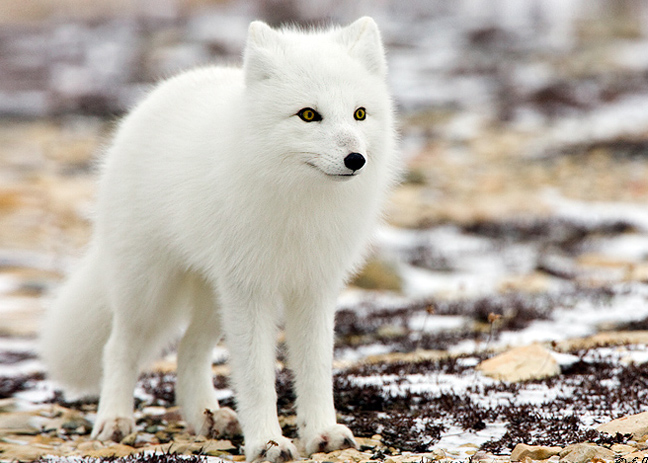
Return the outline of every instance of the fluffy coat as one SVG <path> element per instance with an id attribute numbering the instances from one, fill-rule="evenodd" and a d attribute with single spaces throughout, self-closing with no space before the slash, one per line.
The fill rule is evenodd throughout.
<path id="1" fill-rule="evenodd" d="M 105 157 L 98 191 L 94 232 L 86 254 L 62 288 L 47 315 L 42 335 L 41 352 L 53 379 L 76 391 L 100 392 L 99 409 L 92 435 L 100 440 L 117 439 L 133 431 L 133 392 L 139 372 L 182 327 L 178 356 L 177 398 L 187 421 L 198 434 L 221 436 L 244 431 L 246 458 L 282 461 L 297 457 L 295 445 L 282 436 L 276 413 L 275 346 L 279 324 L 284 320 L 290 368 L 294 371 L 300 441 L 307 454 L 356 445 L 350 430 L 336 422 L 332 391 L 332 356 L 335 300 L 347 277 L 359 266 L 386 196 L 398 173 L 392 103 L 386 85 L 386 65 L 379 30 L 371 18 L 362 18 L 347 27 L 307 32 L 294 29 L 275 30 L 258 21 L 251 23 L 242 68 L 208 67 L 190 71 L 162 83 L 121 122 Z M 238 412 L 219 407 L 211 380 L 211 350 L 224 333 L 229 351 Z M 299 111 L 311 108 L 322 120 L 305 121 Z M 366 163 L 348 168 L 350 153 L 359 154 Z"/>

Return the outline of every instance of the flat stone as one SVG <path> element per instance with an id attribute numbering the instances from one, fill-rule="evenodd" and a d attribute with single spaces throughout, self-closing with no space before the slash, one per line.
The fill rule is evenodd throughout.
<path id="1" fill-rule="evenodd" d="M 648 412 L 643 412 L 638 414 L 626 416 L 600 425 L 596 428 L 599 432 L 604 432 L 615 436 L 617 433 L 624 434 L 631 434 L 634 439 L 639 439 L 648 433 Z"/>
<path id="2" fill-rule="evenodd" d="M 361 451 L 365 451 L 372 450 L 382 445 L 380 441 L 372 438 L 366 438 L 356 437 L 356 441 Z"/>
<path id="3" fill-rule="evenodd" d="M 641 451 L 637 451 L 623 455 L 622 457 L 617 457 L 616 462 L 621 463 L 633 463 L 631 462 L 643 463 L 644 461 L 648 461 L 648 450 L 643 450 Z"/>
<path id="4" fill-rule="evenodd" d="M 550 447 L 546 446 L 535 446 L 521 443 L 516 445 L 511 454 L 511 461 L 524 461 L 525 458 L 529 458 L 533 460 L 544 460 L 556 455 L 560 454 L 563 449 L 561 447 L 553 446 Z"/>
<path id="5" fill-rule="evenodd" d="M 125 445 L 116 443 L 111 445 L 104 448 L 82 452 L 81 455 L 88 457 L 96 458 L 113 457 L 122 457 L 130 455 L 134 453 L 140 452 L 142 450 Z"/>
<path id="6" fill-rule="evenodd" d="M 360 462 L 369 460 L 371 455 L 370 453 L 360 452 L 359 450 L 350 448 L 352 449 L 347 449 L 339 450 L 328 453 L 316 453 L 310 456 L 309 460 L 322 462 L 326 461 L 341 462 Z"/>
<path id="7" fill-rule="evenodd" d="M 0 413 L 5 413 L 12 412 L 16 411 L 17 407 L 17 402 L 15 398 L 11 397 L 3 399 L 0 399 Z"/>
<path id="8" fill-rule="evenodd" d="M 105 447 L 105 446 L 102 442 L 94 440 L 88 440 L 90 441 L 81 442 L 76 446 L 77 450 L 82 453 L 84 452 L 88 452 L 92 451 L 99 450 Z"/>
<path id="9" fill-rule="evenodd" d="M 560 368 L 557 362 L 548 350 L 538 344 L 533 344 L 528 346 L 517 347 L 482 362 L 476 367 L 485 375 L 503 381 L 513 382 L 551 377 L 560 374 Z"/>
<path id="10" fill-rule="evenodd" d="M 581 463 L 590 462 L 594 460 L 613 461 L 615 458 L 615 453 L 611 450 L 592 443 L 581 443 L 568 446 L 560 453 L 560 462 L 577 463 Z"/>
<path id="11" fill-rule="evenodd" d="M 471 457 L 469 461 L 472 463 L 508 463 L 513 460 L 509 456 L 501 455 L 495 455 L 489 452 L 479 451 Z M 447 461 L 451 461 L 454 463 L 455 460 L 445 460 Z"/>
<path id="12" fill-rule="evenodd" d="M 231 440 L 209 440 L 206 444 L 205 448 L 205 452 L 213 452 L 211 451 L 230 452 L 236 450 L 236 446 L 232 444 Z"/>
<path id="13" fill-rule="evenodd" d="M 637 449 L 634 447 L 629 445 L 623 444 L 614 444 L 610 447 L 612 451 L 613 451 L 618 455 L 623 455 L 635 452 Z"/>
<path id="14" fill-rule="evenodd" d="M 35 434 L 39 433 L 42 426 L 42 421 L 49 421 L 46 419 L 39 416 L 37 412 L 29 411 L 31 412 L 18 412 L 4 413 L 0 415 L 0 435 L 8 433 L 15 434 Z"/>
<path id="15" fill-rule="evenodd" d="M 580 349 L 588 349 L 603 346 L 637 345 L 648 344 L 648 331 L 622 331 L 602 332 L 588 337 L 561 341 L 557 343 L 559 351 L 568 351 Z"/>
<path id="16" fill-rule="evenodd" d="M 0 443 L 0 461 L 10 461 L 29 462 L 40 459 L 42 457 L 48 455 L 56 455 L 60 454 L 53 448 L 45 448 L 38 446 Z"/>

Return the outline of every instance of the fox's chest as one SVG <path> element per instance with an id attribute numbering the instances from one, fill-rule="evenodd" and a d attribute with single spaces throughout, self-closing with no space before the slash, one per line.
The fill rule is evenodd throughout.
<path id="1" fill-rule="evenodd" d="M 296 283 L 303 279 L 324 278 L 328 275 L 338 275 L 351 265 L 357 254 L 357 250 L 367 238 L 370 219 L 367 213 L 347 210 L 343 207 L 331 208 L 319 205 L 320 207 L 281 209 L 276 209 L 271 213 L 267 210 L 254 216 L 248 217 L 245 225 L 236 233 L 231 233 L 229 242 L 225 244 L 226 252 L 232 260 L 237 260 L 248 267 L 258 269 L 266 275 Z"/>

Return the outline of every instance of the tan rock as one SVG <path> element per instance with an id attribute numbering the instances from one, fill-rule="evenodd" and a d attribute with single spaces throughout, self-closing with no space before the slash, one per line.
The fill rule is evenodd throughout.
<path id="1" fill-rule="evenodd" d="M 372 450 L 382 445 L 379 439 L 369 438 L 356 437 L 356 441 L 360 449 L 364 450 L 364 451 L 368 450 Z"/>
<path id="2" fill-rule="evenodd" d="M 48 421 L 48 420 L 39 416 L 37 412 L 13 412 L 0 414 L 0 435 L 9 433 L 14 434 L 36 434 L 40 431 L 43 422 Z"/>
<path id="3" fill-rule="evenodd" d="M 38 459 L 46 455 L 58 455 L 59 453 L 52 448 L 45 448 L 37 446 L 24 445 L 14 444 L 0 443 L 0 461 L 9 461 L 30 462 Z"/>
<path id="4" fill-rule="evenodd" d="M 205 453 L 214 452 L 230 452 L 236 450 L 236 446 L 232 444 L 231 440 L 208 440 L 208 441 L 205 447 Z"/>
<path id="5" fill-rule="evenodd" d="M 120 443 L 124 445 L 130 446 L 134 446 L 137 440 L 138 434 L 138 432 L 133 432 L 123 438 Z"/>
<path id="6" fill-rule="evenodd" d="M 637 449 L 634 447 L 629 445 L 623 444 L 614 444 L 610 447 L 612 451 L 613 451 L 618 455 L 623 455 L 635 452 Z"/>
<path id="7" fill-rule="evenodd" d="M 648 461 L 648 450 L 643 450 L 641 451 L 637 451 L 630 453 L 621 456 L 622 460 L 618 458 L 616 459 L 621 463 L 628 462 L 626 463 L 639 462 Z"/>
<path id="8" fill-rule="evenodd" d="M 223 454 L 228 453 L 236 449 L 230 440 L 217 440 L 202 438 L 199 436 L 192 436 L 187 441 L 181 438 L 177 438 L 172 442 L 166 444 L 153 446 L 149 449 L 162 453 L 166 453 L 170 452 L 188 455 L 200 453 L 212 456 L 219 456 Z"/>
<path id="9" fill-rule="evenodd" d="M 125 445 L 116 443 L 101 449 L 86 451 L 80 454 L 87 457 L 99 458 L 108 457 L 122 457 L 137 453 L 141 450 Z"/>
<path id="10" fill-rule="evenodd" d="M 577 463 L 581 463 L 590 462 L 594 460 L 611 461 L 615 460 L 615 455 L 613 451 L 604 447 L 602 447 L 592 443 L 581 443 L 568 446 L 560 453 L 560 462 Z"/>
<path id="11" fill-rule="evenodd" d="M 554 376 L 560 374 L 560 368 L 557 362 L 548 350 L 538 344 L 532 344 L 532 345 L 514 348 L 506 352 L 486 360 L 480 363 L 477 368 L 485 375 L 500 380 L 512 382 L 544 378 Z"/>
<path id="12" fill-rule="evenodd" d="M 101 449 L 105 447 L 102 442 L 94 440 L 88 440 L 90 441 L 81 442 L 76 446 L 78 451 L 81 452 L 86 452 L 93 451 Z"/>
<path id="13" fill-rule="evenodd" d="M 584 338 L 562 341 L 557 343 L 559 351 L 567 351 L 579 349 L 584 349 L 603 346 L 614 346 L 638 344 L 648 344 L 648 331 L 616 331 L 612 332 L 603 332 Z"/>
<path id="14" fill-rule="evenodd" d="M 370 459 L 371 453 L 361 452 L 356 449 L 344 449 L 326 453 L 316 453 L 310 456 L 310 460 L 315 461 L 332 461 L 357 462 L 366 461 Z"/>
<path id="15" fill-rule="evenodd" d="M 548 291 L 552 283 L 551 279 L 546 273 L 536 272 L 531 274 L 506 276 L 499 284 L 498 288 L 500 292 L 515 291 L 522 291 L 534 293 L 540 293 Z"/>
<path id="16" fill-rule="evenodd" d="M 534 460 L 544 460 L 556 455 L 560 454 L 563 449 L 561 447 L 533 446 L 520 443 L 516 445 L 511 454 L 511 461 L 523 461 L 525 457 Z"/>
<path id="17" fill-rule="evenodd" d="M 633 263 L 627 270 L 625 278 L 628 281 L 639 281 L 644 282 L 648 281 L 648 263 Z"/>
<path id="18" fill-rule="evenodd" d="M 0 399 L 0 413 L 4 413 L 13 412 L 17 409 L 17 402 L 15 398 L 9 397 L 10 398 Z"/>
<path id="19" fill-rule="evenodd" d="M 406 455 L 394 456 L 388 459 L 395 463 L 420 463 L 426 461 L 427 456 L 419 454 L 410 454 Z M 369 460 L 372 461 L 377 461 L 375 460 Z"/>
<path id="20" fill-rule="evenodd" d="M 604 432 L 613 435 L 618 433 L 623 434 L 632 434 L 634 439 L 638 439 L 647 434 L 648 434 L 648 412 L 643 412 L 638 414 L 626 416 L 603 424 L 595 428 L 600 432 Z"/>
<path id="21" fill-rule="evenodd" d="M 402 289 L 402 279 L 398 270 L 393 264 L 385 260 L 373 257 L 367 261 L 362 269 L 353 279 L 349 284 L 353 286 L 365 289 L 384 290 L 400 292 Z"/>

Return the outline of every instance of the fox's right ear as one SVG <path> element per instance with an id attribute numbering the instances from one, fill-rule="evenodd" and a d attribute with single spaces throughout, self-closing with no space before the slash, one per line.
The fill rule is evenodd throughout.
<path id="1" fill-rule="evenodd" d="M 270 78 L 274 74 L 273 51 L 281 47 L 281 38 L 280 34 L 265 23 L 261 21 L 253 21 L 250 25 L 248 31 L 247 41 L 244 53 L 244 70 L 246 83 L 263 80 Z"/>

